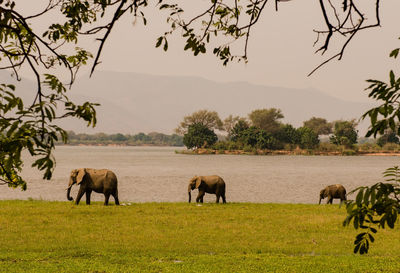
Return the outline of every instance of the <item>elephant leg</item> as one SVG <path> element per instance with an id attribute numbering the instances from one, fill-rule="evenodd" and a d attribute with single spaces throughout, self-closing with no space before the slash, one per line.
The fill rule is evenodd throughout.
<path id="1" fill-rule="evenodd" d="M 225 193 L 223 193 L 222 196 L 223 203 L 226 203 Z"/>
<path id="2" fill-rule="evenodd" d="M 199 191 L 197 198 L 196 199 L 197 204 L 199 202 L 203 203 L 203 198 L 205 194 L 205 191 Z"/>
<path id="3" fill-rule="evenodd" d="M 89 205 L 90 205 L 90 201 L 92 190 L 87 190 L 86 193 L 86 204 Z"/>
<path id="4" fill-rule="evenodd" d="M 328 199 L 327 204 L 332 204 L 333 202 L 333 197 L 329 196 Z"/>
<path id="5" fill-rule="evenodd" d="M 220 197 L 220 195 L 218 193 L 216 196 L 216 203 L 219 203 Z"/>
<path id="6" fill-rule="evenodd" d="M 76 200 L 75 204 L 76 203 L 77 206 L 79 204 L 80 200 L 84 194 L 85 192 L 83 188 L 81 187 L 78 192 Z"/>
<path id="7" fill-rule="evenodd" d="M 110 193 L 106 193 L 104 194 L 105 196 L 105 200 L 104 205 L 106 205 L 107 206 L 109 201 Z"/>
<path id="8" fill-rule="evenodd" d="M 115 201 L 115 205 L 119 205 L 120 204 L 119 201 L 118 196 L 118 192 L 117 191 L 113 193 L 112 196 L 113 196 Z"/>

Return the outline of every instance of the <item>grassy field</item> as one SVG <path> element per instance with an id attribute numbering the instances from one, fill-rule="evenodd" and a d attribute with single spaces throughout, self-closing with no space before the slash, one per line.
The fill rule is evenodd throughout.
<path id="1" fill-rule="evenodd" d="M 342 222 L 345 216 L 345 209 L 335 205 L 267 204 L 232 203 L 224 205 L 210 204 L 160 203 L 133 204 L 129 206 L 113 206 L 105 207 L 99 203 L 75 206 L 67 202 L 18 201 L 0 201 L 0 272 L 7 272 L 400 272 L 400 229 L 390 230 L 380 230 L 368 255 L 363 256 L 352 254 L 354 237 L 357 232 L 352 227 L 342 228 Z"/>

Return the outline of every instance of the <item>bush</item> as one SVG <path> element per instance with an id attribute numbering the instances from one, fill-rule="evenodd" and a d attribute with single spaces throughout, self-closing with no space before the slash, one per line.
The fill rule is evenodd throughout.
<path id="1" fill-rule="evenodd" d="M 287 151 L 291 151 L 296 149 L 298 145 L 296 144 L 292 144 L 286 143 L 283 148 L 283 149 Z"/>
<path id="2" fill-rule="evenodd" d="M 385 151 L 399 151 L 400 149 L 400 145 L 393 143 L 387 143 L 383 145 L 382 150 Z"/>
<path id="3" fill-rule="evenodd" d="M 252 152 L 253 151 L 253 147 L 250 145 L 245 145 L 243 148 L 244 152 Z"/>
<path id="4" fill-rule="evenodd" d="M 215 144 L 216 143 L 218 139 L 216 134 L 211 130 L 202 124 L 200 123 L 196 123 L 194 124 L 189 126 L 188 129 L 188 133 L 185 134 L 183 140 L 184 145 L 189 149 L 196 148 L 208 148 Z"/>
<path id="5" fill-rule="evenodd" d="M 375 143 L 363 143 L 358 145 L 358 149 L 361 151 L 370 151 L 368 152 L 380 151 L 383 149 Z"/>
<path id="6" fill-rule="evenodd" d="M 223 151 L 228 149 L 228 145 L 227 142 L 223 141 L 217 141 L 212 147 L 212 149 L 219 150 L 223 150 Z"/>
<path id="7" fill-rule="evenodd" d="M 355 150 L 347 149 L 346 149 L 342 151 L 342 155 L 351 156 L 351 155 L 355 155 L 357 154 Z"/>
<path id="8" fill-rule="evenodd" d="M 229 141 L 231 142 L 227 142 L 227 146 L 228 150 L 232 151 L 235 150 L 239 150 L 243 148 L 243 145 L 241 143 L 235 142 Z"/>
<path id="9" fill-rule="evenodd" d="M 319 142 L 319 140 L 318 136 L 312 129 L 305 127 L 301 127 L 297 129 L 297 130 L 300 136 L 300 147 L 304 149 L 312 149 L 318 146 Z"/>
<path id="10" fill-rule="evenodd" d="M 330 143 L 320 143 L 318 147 L 320 151 L 327 152 L 334 152 L 339 150 L 339 147 L 337 145 Z"/>

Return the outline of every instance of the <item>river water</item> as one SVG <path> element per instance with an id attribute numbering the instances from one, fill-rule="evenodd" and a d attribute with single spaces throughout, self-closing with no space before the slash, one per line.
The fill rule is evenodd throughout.
<path id="1" fill-rule="evenodd" d="M 30 199 L 57 200 L 66 201 L 66 192 L 70 171 L 76 168 L 106 168 L 115 172 L 118 178 L 119 197 L 121 202 L 187 202 L 187 185 L 190 178 L 195 175 L 220 175 L 225 180 L 227 189 L 226 194 L 227 202 L 306 203 L 318 203 L 319 191 L 324 187 L 331 184 L 343 184 L 348 191 L 362 185 L 370 185 L 382 180 L 382 173 L 386 168 L 400 164 L 399 156 L 264 156 L 230 155 L 187 155 L 177 154 L 173 151 L 183 148 L 161 147 L 113 147 L 57 146 L 55 154 L 58 163 L 51 181 L 41 180 L 41 174 L 35 169 L 30 168 L 31 159 L 27 157 L 23 174 L 28 183 L 28 189 L 24 192 L 19 189 L 11 189 L 5 186 L 0 186 L 0 199 Z M 93 192 L 92 201 L 104 201 L 104 196 Z M 203 202 L 215 202 L 215 195 L 206 195 Z M 72 196 L 75 198 L 78 189 L 75 185 L 72 190 Z M 193 200 L 197 194 L 197 190 L 192 193 Z M 114 201 L 111 196 L 110 201 Z"/>

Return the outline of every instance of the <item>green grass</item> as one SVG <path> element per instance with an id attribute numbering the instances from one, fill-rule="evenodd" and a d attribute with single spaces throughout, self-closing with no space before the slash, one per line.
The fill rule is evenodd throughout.
<path id="1" fill-rule="evenodd" d="M 7 272 L 400 272 L 400 228 L 379 231 L 368 255 L 363 256 L 352 254 L 353 242 L 357 231 L 350 227 L 342 228 L 342 222 L 345 217 L 345 209 L 335 205 L 267 204 L 232 203 L 224 204 L 205 204 L 201 205 L 181 203 L 151 203 L 104 207 L 100 202 L 89 206 L 83 204 L 76 206 L 66 202 L 20 201 L 0 201 L 0 272 Z"/>

